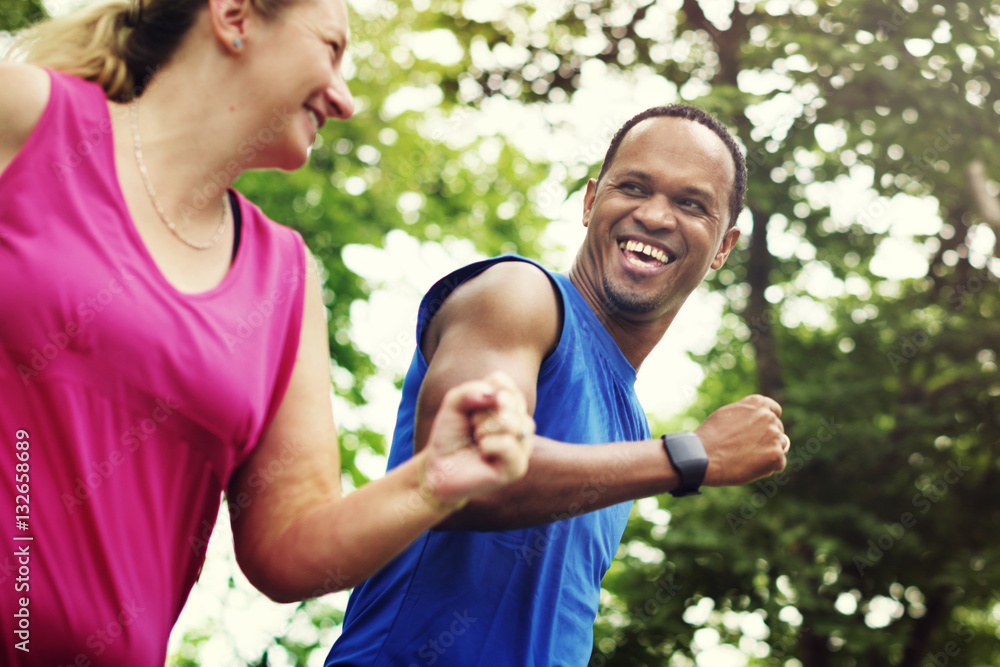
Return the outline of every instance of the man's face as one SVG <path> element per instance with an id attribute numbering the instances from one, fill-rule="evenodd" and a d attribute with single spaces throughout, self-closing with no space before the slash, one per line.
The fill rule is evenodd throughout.
<path id="1" fill-rule="evenodd" d="M 598 185 L 592 179 L 586 191 L 583 221 L 588 230 L 585 245 L 586 264 L 598 272 L 593 283 L 603 285 L 604 307 L 613 312 L 660 316 L 677 310 L 710 270 L 721 267 L 740 234 L 737 229 L 728 229 L 729 201 L 735 175 L 733 160 L 723 141 L 709 128 L 684 118 L 655 117 L 640 122 L 624 137 L 616 156 Z"/>

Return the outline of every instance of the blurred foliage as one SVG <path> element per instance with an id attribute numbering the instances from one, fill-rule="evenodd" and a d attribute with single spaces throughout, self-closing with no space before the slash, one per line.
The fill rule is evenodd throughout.
<path id="1" fill-rule="evenodd" d="M 686 665 L 713 644 L 730 644 L 763 665 L 991 665 L 1000 663 L 1000 605 L 998 455 L 1000 451 L 1000 378 L 997 374 L 997 266 L 990 243 L 1000 226 L 981 217 L 966 179 L 968 165 L 979 159 L 998 175 L 998 4 L 909 2 L 737 2 L 728 16 L 706 16 L 698 2 L 576 3 L 547 22 L 548 40 L 522 29 L 505 33 L 496 22 L 461 33 L 498 50 L 513 43 L 524 62 L 481 69 L 466 62 L 478 96 L 507 95 L 531 103 L 571 96 L 584 63 L 595 58 L 626 76 L 646 68 L 676 84 L 680 96 L 729 120 L 747 148 L 750 177 L 746 241 L 710 284 L 729 298 L 716 348 L 699 359 L 708 375 L 687 418 L 704 419 L 714 408 L 758 390 L 781 398 L 794 448 L 785 474 L 741 488 L 715 489 L 693 500 L 660 499 L 661 512 L 635 512 L 619 557 L 606 579 L 592 665 Z M 927 276 L 900 282 L 884 279 L 871 262 L 887 240 L 907 236 L 907 220 L 894 213 L 908 197 L 922 198 L 941 217 L 939 228 L 914 237 L 927 259 Z M 834 187 L 850 179 L 870 183 L 869 200 L 853 208 Z M 523 27 L 539 12 L 519 5 Z M 813 296 L 818 273 L 826 296 Z M 587 56 L 595 37 L 604 47 Z"/>
<path id="2" fill-rule="evenodd" d="M 704 107 L 730 123 L 747 149 L 750 182 L 744 244 L 709 284 L 728 298 L 716 347 L 698 360 L 707 371 L 698 402 L 679 421 L 705 418 L 714 408 L 756 391 L 779 397 L 794 446 L 786 473 L 747 487 L 713 490 L 694 499 L 639 504 L 605 584 L 592 665 L 689 665 L 707 647 L 729 644 L 759 665 L 991 665 L 1000 663 L 1000 489 L 1000 382 L 996 360 L 999 303 L 996 252 L 1000 222 L 976 208 L 977 197 L 997 198 L 1000 145 L 1000 2 L 818 0 L 715 3 L 681 0 L 518 3 L 501 9 L 476 3 L 445 2 L 431 2 L 427 26 L 452 30 L 467 53 L 447 93 L 469 104 L 499 95 L 528 105 L 561 103 L 575 95 L 586 67 L 596 62 L 630 82 L 661 76 L 676 87 L 678 99 Z M 926 260 L 926 275 L 900 282 L 885 278 L 886 266 L 901 263 L 896 239 L 911 237 Z M 937 228 L 908 227 L 905 204 L 922 199 L 928 217 L 940 216 Z M 973 187 L 966 172 L 978 160 L 993 179 Z M 869 186 L 866 191 L 845 196 L 848 181 Z"/>
<path id="3" fill-rule="evenodd" d="M 728 299 L 715 348 L 697 359 L 707 371 L 699 398 L 686 414 L 656 426 L 675 429 L 751 392 L 780 397 L 793 447 L 785 473 L 744 487 L 717 489 L 678 502 L 669 497 L 639 501 L 604 587 L 591 665 L 690 665 L 709 648 L 729 647 L 759 666 L 1000 665 L 1000 379 L 997 369 L 1000 304 L 996 250 L 1000 222 L 976 205 L 1000 193 L 1000 3 L 986 0 L 737 0 L 733 3 L 668 0 L 374 1 L 354 6 L 351 85 L 360 111 L 349 123 L 328 123 L 308 167 L 292 174 L 249 173 L 237 185 L 270 215 L 299 229 L 325 268 L 334 363 L 353 378 L 337 391 L 358 404 L 374 364 L 348 336 L 350 305 L 372 289 L 344 265 L 340 251 L 349 243 L 380 245 L 389 229 L 401 228 L 423 241 L 469 238 L 483 254 L 515 251 L 537 256 L 536 233 L 545 225 L 534 188 L 555 172 L 509 148 L 484 150 L 496 138 L 477 136 L 476 109 L 493 96 L 529 106 L 556 107 L 574 99 L 585 67 L 595 66 L 635 84 L 662 78 L 678 99 L 704 107 L 729 123 L 747 150 L 749 173 L 748 213 L 739 222 L 744 237 L 730 262 L 707 283 Z M 927 263 L 925 274 L 895 281 L 884 275 L 910 237 Z M 306 665 L 310 654 L 327 650 L 290 631 L 274 640 L 287 664 Z M 407 37 L 432 34 L 444 46 L 456 42 L 458 56 L 443 62 L 420 57 Z M 405 89 L 431 95 L 433 103 L 400 113 L 386 101 Z M 0 8 L 0 26 L 19 27 L 30 13 L 38 5 L 13 1 Z M 296 609 L 318 627 L 340 623 L 339 613 L 305 603 Z M 384 435 L 363 429 L 354 435 L 362 446 L 384 453 Z M 189 665 L 203 636 L 191 632 L 176 665 Z M 360 485 L 354 448 L 344 451 L 345 471 Z M 967 171 L 977 160 L 985 165 L 986 184 L 970 181 Z M 564 170 L 567 191 L 579 187 L 581 174 Z M 268 651 L 252 664 L 269 664 Z"/>
<path id="4" fill-rule="evenodd" d="M 33 23 L 46 16 L 45 7 L 37 0 L 5 0 L 0 6 L 0 30 L 7 31 L 16 31 Z"/>

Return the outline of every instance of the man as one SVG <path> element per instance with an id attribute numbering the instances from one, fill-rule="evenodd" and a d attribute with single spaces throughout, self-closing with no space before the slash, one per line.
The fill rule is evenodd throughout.
<path id="1" fill-rule="evenodd" d="M 526 478 L 501 491 L 469 503 L 352 593 L 341 637 L 330 652 L 326 665 L 581 666 L 589 660 L 601 580 L 617 549 L 633 499 L 668 492 L 685 496 L 700 485 L 742 484 L 783 469 L 788 446 L 777 402 L 755 395 L 717 410 L 693 433 L 653 439 L 633 389 L 637 369 L 665 333 L 683 303 L 711 269 L 720 269 L 740 236 L 733 224 L 742 206 L 746 180 L 745 163 L 732 137 L 714 118 L 691 106 L 654 107 L 630 120 L 614 137 L 597 180 L 588 182 L 582 216 L 587 235 L 568 277 L 549 273 L 523 258 L 505 257 L 472 264 L 441 280 L 424 298 L 418 320 L 418 349 L 405 381 L 389 465 L 397 466 L 422 448 L 444 392 L 461 381 L 503 368 L 524 392 L 538 428 Z"/>

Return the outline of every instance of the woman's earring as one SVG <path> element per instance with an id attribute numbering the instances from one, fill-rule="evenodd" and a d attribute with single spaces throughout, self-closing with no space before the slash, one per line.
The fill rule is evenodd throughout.
<path id="1" fill-rule="evenodd" d="M 243 44 L 241 38 L 237 38 L 233 40 L 233 47 L 237 49 L 241 49 Z"/>

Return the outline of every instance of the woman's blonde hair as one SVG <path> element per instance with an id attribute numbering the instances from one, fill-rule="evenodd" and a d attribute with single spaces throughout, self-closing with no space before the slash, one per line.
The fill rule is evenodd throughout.
<path id="1" fill-rule="evenodd" d="M 71 74 L 101 84 L 108 99 L 125 102 L 139 96 L 158 69 L 167 62 L 194 23 L 199 11 L 209 6 L 207 0 L 103 0 L 95 4 L 86 6 L 62 17 L 44 20 L 26 29 L 18 35 L 6 57 Z M 254 9 L 264 16 L 271 17 L 296 0 L 249 0 Z"/>

